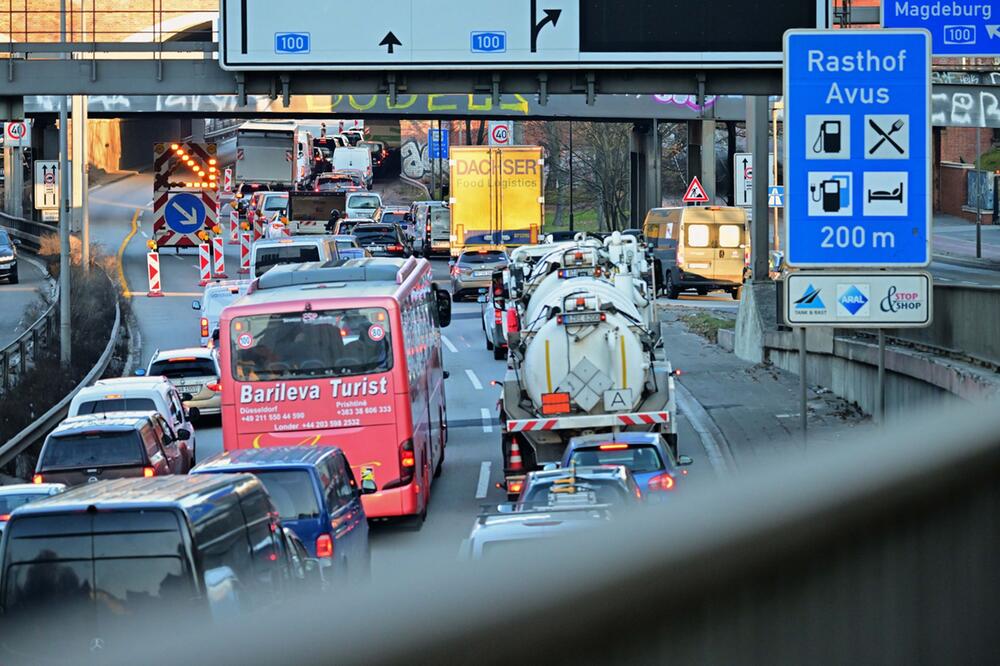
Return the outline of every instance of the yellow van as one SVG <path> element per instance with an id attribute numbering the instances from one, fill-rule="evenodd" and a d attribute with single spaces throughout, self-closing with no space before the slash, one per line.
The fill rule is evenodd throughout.
<path id="1" fill-rule="evenodd" d="M 735 300 L 740 298 L 742 285 L 748 276 L 749 236 L 745 209 L 736 207 L 694 206 L 675 208 L 654 208 L 648 212 L 644 222 L 643 233 L 654 257 L 658 289 L 674 300 L 682 291 L 693 290 L 702 295 L 714 290 L 727 290 Z"/>

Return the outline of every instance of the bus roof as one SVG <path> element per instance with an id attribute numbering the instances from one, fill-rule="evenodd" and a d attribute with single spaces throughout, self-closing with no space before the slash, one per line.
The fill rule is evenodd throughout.
<path id="1" fill-rule="evenodd" d="M 281 302 L 308 298 L 313 299 L 340 298 L 394 297 L 403 289 L 409 278 L 425 269 L 429 270 L 429 262 L 425 259 L 407 259 L 363 258 L 332 261 L 327 263 L 313 262 L 277 266 L 260 277 L 253 292 L 229 308 Z"/>

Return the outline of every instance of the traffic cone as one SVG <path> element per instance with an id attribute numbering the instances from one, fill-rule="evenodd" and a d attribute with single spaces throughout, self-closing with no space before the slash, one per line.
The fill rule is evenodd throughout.
<path id="1" fill-rule="evenodd" d="M 519 445 L 515 439 L 511 442 L 510 452 L 508 470 L 515 471 L 523 470 L 523 464 Z"/>

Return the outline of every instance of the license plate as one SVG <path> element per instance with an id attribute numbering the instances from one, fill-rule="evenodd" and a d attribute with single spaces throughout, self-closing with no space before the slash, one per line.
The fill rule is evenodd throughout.
<path id="1" fill-rule="evenodd" d="M 370 246 L 367 248 L 369 251 L 376 252 L 380 252 L 385 250 L 384 246 Z"/>
<path id="2" fill-rule="evenodd" d="M 473 274 L 474 277 L 489 277 L 492 275 L 492 271 L 475 271 Z"/>
<path id="3" fill-rule="evenodd" d="M 594 268 L 571 268 L 559 271 L 559 278 L 567 279 L 584 276 L 590 276 L 594 274 Z"/>
<path id="4" fill-rule="evenodd" d="M 602 313 L 596 312 L 590 312 L 586 313 L 572 313 L 562 315 L 562 325 L 575 325 L 596 324 L 602 322 Z"/>
<path id="5" fill-rule="evenodd" d="M 687 268 L 694 269 L 706 269 L 710 267 L 710 264 L 706 263 L 689 263 Z"/>

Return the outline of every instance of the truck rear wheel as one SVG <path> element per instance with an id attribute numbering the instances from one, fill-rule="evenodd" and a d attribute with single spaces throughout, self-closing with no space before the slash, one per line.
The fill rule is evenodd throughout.
<path id="1" fill-rule="evenodd" d="M 665 294 L 668 299 L 677 299 L 679 295 L 679 290 L 674 283 L 671 272 L 667 272 L 664 284 L 664 290 Z"/>

